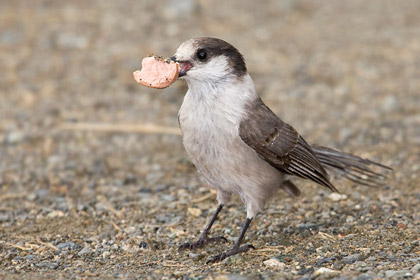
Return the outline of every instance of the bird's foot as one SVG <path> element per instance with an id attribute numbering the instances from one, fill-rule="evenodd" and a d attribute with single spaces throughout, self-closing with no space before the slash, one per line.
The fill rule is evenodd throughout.
<path id="1" fill-rule="evenodd" d="M 224 237 L 223 236 L 209 237 L 205 234 L 204 234 L 200 236 L 200 238 L 195 242 L 187 242 L 179 246 L 178 250 L 180 251 L 188 249 L 192 249 L 201 248 L 205 246 L 206 244 L 216 242 L 228 242 L 228 240 Z"/>
<path id="2" fill-rule="evenodd" d="M 215 263 L 220 262 L 228 257 L 241 253 L 246 252 L 250 249 L 254 249 L 256 248 L 252 245 L 248 244 L 238 247 L 236 247 L 236 246 L 229 250 L 229 251 L 212 256 L 207 262 L 208 263 Z"/>

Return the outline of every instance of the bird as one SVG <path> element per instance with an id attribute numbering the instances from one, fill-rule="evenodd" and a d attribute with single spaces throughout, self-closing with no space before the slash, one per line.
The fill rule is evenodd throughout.
<path id="1" fill-rule="evenodd" d="M 239 236 L 231 249 L 209 257 L 208 263 L 219 262 L 231 256 L 242 253 L 254 248 L 251 244 L 241 244 L 246 232 L 255 216 L 262 211 L 265 204 L 279 189 L 295 197 L 301 194 L 300 189 L 289 179 L 294 176 L 309 180 L 327 188 L 334 192 L 339 192 L 331 182 L 327 171 L 340 173 L 346 178 L 361 185 L 376 186 L 386 177 L 382 172 L 374 171 L 371 166 L 376 166 L 380 169 L 392 169 L 379 163 L 327 147 L 311 145 L 290 125 L 280 119 L 262 100 L 256 91 L 253 80 L 248 73 L 244 57 L 234 46 L 221 39 L 209 37 L 202 37 L 184 41 L 170 59 L 179 64 L 179 78 L 186 81 L 188 88 L 178 114 L 178 120 L 182 135 L 183 145 L 192 162 L 206 183 L 217 190 L 218 207 L 203 231 L 197 241 L 187 242 L 179 246 L 179 250 L 201 248 L 210 243 L 228 241 L 222 236 L 210 237 L 209 232 L 218 216 L 233 194 L 239 195 L 246 207 L 246 218 Z"/>

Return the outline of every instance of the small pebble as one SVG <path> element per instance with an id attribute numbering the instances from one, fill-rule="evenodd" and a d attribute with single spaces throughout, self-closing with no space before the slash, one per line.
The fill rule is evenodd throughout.
<path id="1" fill-rule="evenodd" d="M 362 254 L 353 254 L 342 258 L 341 262 L 348 264 L 352 264 L 356 262 L 357 261 L 362 261 L 364 258 Z"/>
<path id="2" fill-rule="evenodd" d="M 78 255 L 80 256 L 89 255 L 87 254 L 91 253 L 91 249 L 89 247 L 85 247 L 80 251 L 79 251 Z"/>
<path id="3" fill-rule="evenodd" d="M 80 245 L 73 242 L 64 242 L 66 243 L 61 243 L 55 246 L 60 250 L 66 249 L 71 250 L 76 250 L 82 247 Z"/>
<path id="4" fill-rule="evenodd" d="M 187 208 L 188 211 L 192 216 L 197 217 L 201 215 L 202 214 L 202 210 L 198 208 L 192 207 Z"/>
<path id="5" fill-rule="evenodd" d="M 141 241 L 138 246 L 140 247 L 138 248 L 146 249 L 150 248 L 149 247 L 148 243 L 144 241 Z"/>
<path id="6" fill-rule="evenodd" d="M 321 276 L 321 275 L 325 276 L 332 277 L 340 275 L 340 271 L 333 270 L 328 268 L 323 267 L 318 269 L 314 272 L 314 276 Z"/>
<path id="7" fill-rule="evenodd" d="M 64 217 L 65 215 L 65 213 L 61 211 L 57 210 L 50 212 L 47 216 L 47 218 L 53 219 L 55 218 Z"/>
<path id="8" fill-rule="evenodd" d="M 33 260 L 35 257 L 36 256 L 31 254 L 29 255 L 24 256 L 24 259 L 29 260 Z"/>
<path id="9" fill-rule="evenodd" d="M 111 252 L 107 251 L 106 251 L 102 253 L 102 258 L 106 259 L 107 258 L 111 255 Z"/>
<path id="10" fill-rule="evenodd" d="M 413 268 L 412 266 L 411 272 L 414 274 L 420 273 L 420 263 L 416 264 Z"/>
<path id="11" fill-rule="evenodd" d="M 285 268 L 285 263 L 281 262 L 281 261 L 274 257 L 275 258 L 271 258 L 263 262 L 264 264 L 264 265 L 272 267 L 280 268 L 281 269 Z"/>
<path id="12" fill-rule="evenodd" d="M 317 230 L 318 226 L 316 224 L 310 223 L 300 223 L 302 224 L 298 224 L 297 227 L 299 232 L 309 231 L 312 232 Z"/>
<path id="13" fill-rule="evenodd" d="M 312 267 L 307 267 L 305 268 L 305 267 L 303 268 L 298 271 L 298 275 L 312 274 L 314 272 L 314 268 Z"/>
<path id="14" fill-rule="evenodd" d="M 9 214 L 0 214 L 0 223 L 5 222 L 7 222 L 10 218 Z"/>
<path id="15" fill-rule="evenodd" d="M 331 257 L 322 258 L 317 260 L 317 265 L 318 267 L 324 264 L 325 263 L 331 263 L 336 260 L 336 257 L 335 256 L 331 256 Z"/>
<path id="16" fill-rule="evenodd" d="M 332 193 L 328 196 L 330 200 L 334 201 L 335 202 L 342 201 L 347 199 L 347 195 L 343 194 L 339 194 L 339 193 L 334 192 Z"/>
<path id="17" fill-rule="evenodd" d="M 244 275 L 238 274 L 228 274 L 224 275 L 219 275 L 215 277 L 210 277 L 204 279 L 208 280 L 246 280 L 251 279 Z"/>
<path id="18" fill-rule="evenodd" d="M 354 217 L 349 215 L 349 216 L 346 217 L 346 223 L 350 223 L 354 222 Z"/>
<path id="19" fill-rule="evenodd" d="M 204 258 L 205 256 L 206 255 L 191 252 L 190 251 L 189 256 L 190 258 L 195 261 L 198 261 Z"/>
<path id="20" fill-rule="evenodd" d="M 407 278 L 412 277 L 412 274 L 407 270 L 388 270 L 386 271 L 385 272 L 385 277 L 389 279 L 390 278 Z"/>
<path id="21" fill-rule="evenodd" d="M 20 131 L 14 131 L 5 135 L 3 142 L 6 144 L 17 144 L 23 141 L 25 137 L 25 136 L 24 132 Z"/>

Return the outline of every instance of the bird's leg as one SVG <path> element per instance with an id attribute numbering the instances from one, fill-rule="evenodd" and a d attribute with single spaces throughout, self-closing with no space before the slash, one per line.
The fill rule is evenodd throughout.
<path id="1" fill-rule="evenodd" d="M 212 217 L 210 221 L 206 226 L 199 238 L 196 242 L 188 242 L 181 245 L 180 244 L 179 250 L 192 249 L 204 247 L 207 243 L 225 241 L 227 242 L 227 240 L 224 236 L 209 237 L 208 234 L 219 213 L 222 209 L 224 205 L 223 204 L 219 204 L 219 205 Z"/>
<path id="2" fill-rule="evenodd" d="M 241 246 L 241 242 L 252 220 L 252 218 L 247 218 L 245 223 L 242 229 L 241 233 L 233 247 L 228 251 L 211 257 L 207 262 L 208 263 L 212 263 L 219 262 L 230 256 L 238 254 L 243 252 L 247 252 L 250 248 L 255 249 L 252 245 L 248 244 Z"/>

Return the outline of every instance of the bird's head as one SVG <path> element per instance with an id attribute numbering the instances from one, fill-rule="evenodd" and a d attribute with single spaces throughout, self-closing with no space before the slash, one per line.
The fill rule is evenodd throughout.
<path id="1" fill-rule="evenodd" d="M 217 84 L 233 78 L 240 78 L 246 75 L 247 71 L 245 62 L 242 56 L 237 49 L 228 43 L 220 39 L 205 37 L 192 39 L 186 41 L 180 45 L 175 54 L 171 59 L 179 63 L 179 77 L 185 79 L 189 86 L 202 83 L 211 84 Z"/>

